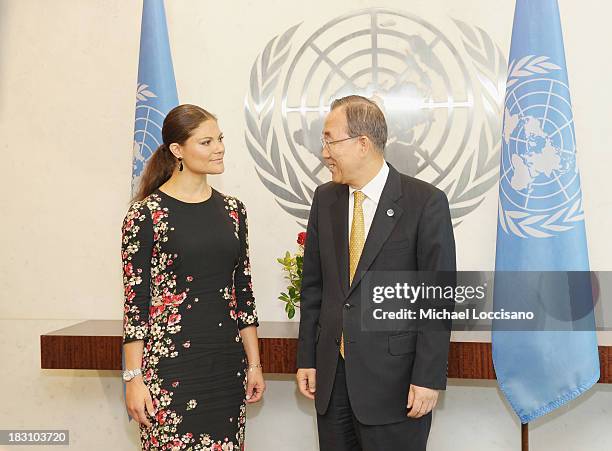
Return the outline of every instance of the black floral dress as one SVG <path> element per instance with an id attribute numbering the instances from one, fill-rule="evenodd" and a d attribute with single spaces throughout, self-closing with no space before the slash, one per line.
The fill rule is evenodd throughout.
<path id="1" fill-rule="evenodd" d="M 239 329 L 258 324 L 251 283 L 246 210 L 238 199 L 221 194 L 214 189 L 209 200 L 197 203 L 182 202 L 158 190 L 143 200 L 132 204 L 123 222 L 122 233 L 123 278 L 125 291 L 123 343 L 144 339 L 143 379 L 151 394 L 155 411 L 151 428 L 140 425 L 142 450 L 190 450 L 239 451 L 243 449 L 246 405 L 245 397 L 247 362 Z"/>

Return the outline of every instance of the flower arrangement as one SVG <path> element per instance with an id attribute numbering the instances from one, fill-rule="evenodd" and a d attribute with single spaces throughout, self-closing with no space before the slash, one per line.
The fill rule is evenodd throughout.
<path id="1" fill-rule="evenodd" d="M 285 302 L 285 310 L 289 319 L 293 318 L 297 309 L 299 308 L 300 300 L 300 294 L 302 278 L 304 247 L 306 239 L 306 232 L 300 232 L 297 237 L 298 250 L 294 255 L 287 251 L 284 257 L 277 259 L 285 273 L 285 279 L 289 281 L 286 292 L 281 292 L 278 298 L 280 301 Z"/>

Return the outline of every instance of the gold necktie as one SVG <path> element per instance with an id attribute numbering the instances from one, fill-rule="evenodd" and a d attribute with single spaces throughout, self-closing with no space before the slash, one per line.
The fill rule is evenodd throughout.
<path id="1" fill-rule="evenodd" d="M 352 223 L 349 244 L 349 286 L 351 285 L 361 256 L 365 241 L 365 228 L 362 204 L 366 196 L 360 191 L 354 191 L 354 205 Z M 340 354 L 344 359 L 344 338 L 342 333 L 340 348 Z"/>

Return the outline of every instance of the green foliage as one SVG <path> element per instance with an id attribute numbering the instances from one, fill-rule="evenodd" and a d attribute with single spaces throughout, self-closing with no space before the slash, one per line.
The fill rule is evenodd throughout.
<path id="1" fill-rule="evenodd" d="M 285 292 L 281 292 L 278 298 L 281 301 L 285 303 L 285 311 L 289 319 L 292 319 L 295 315 L 297 309 L 299 309 L 300 299 L 300 292 L 302 283 L 303 257 L 304 256 L 299 253 L 292 255 L 288 250 L 283 257 L 277 258 L 277 262 L 282 266 L 282 270 L 285 274 L 284 277 L 289 283 Z M 303 248 L 301 245 L 300 249 L 303 253 Z"/>

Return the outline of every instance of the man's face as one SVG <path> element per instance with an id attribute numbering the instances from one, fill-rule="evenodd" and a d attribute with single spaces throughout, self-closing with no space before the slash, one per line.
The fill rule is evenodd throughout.
<path id="1" fill-rule="evenodd" d="M 322 156 L 326 165 L 330 171 L 334 182 L 344 184 L 350 185 L 358 171 L 361 155 L 360 151 L 362 146 L 358 136 L 354 138 L 324 146 L 322 149 Z M 323 133 L 323 139 L 328 142 L 336 141 L 351 138 L 347 132 L 347 126 L 346 115 L 342 106 L 331 111 L 327 116 L 324 124 Z"/>

